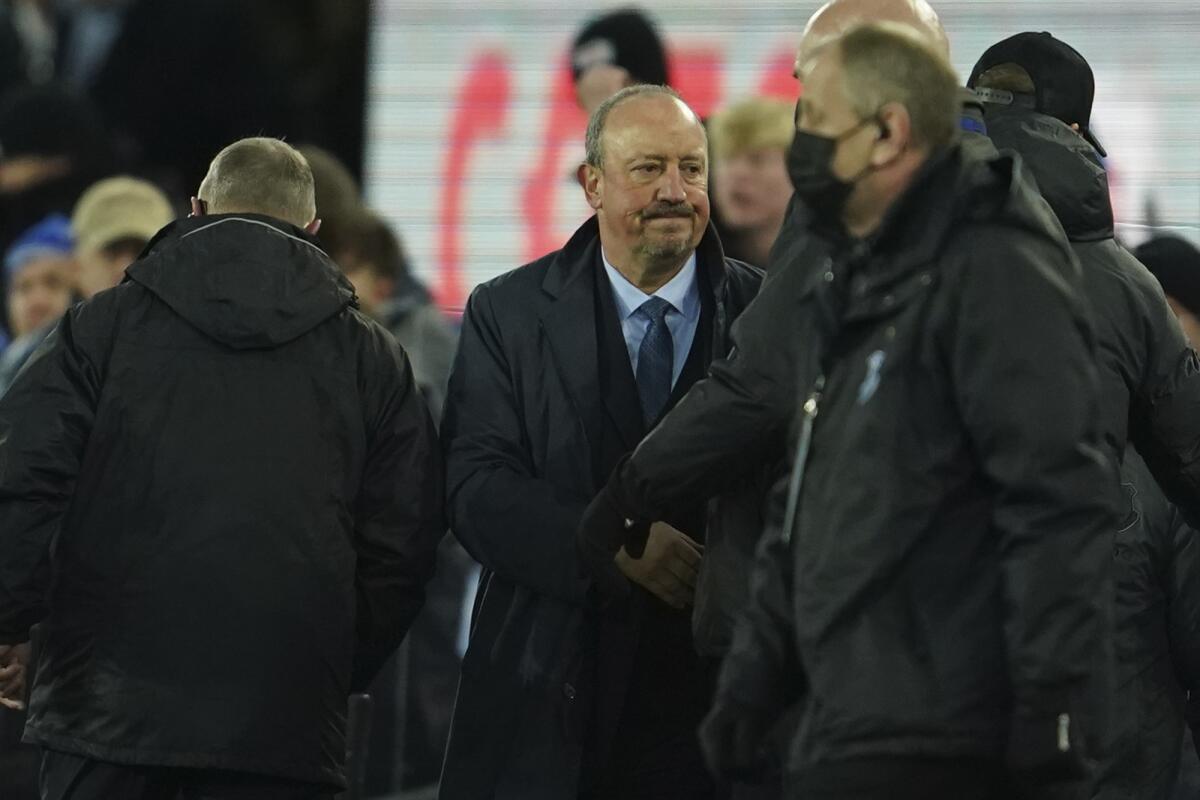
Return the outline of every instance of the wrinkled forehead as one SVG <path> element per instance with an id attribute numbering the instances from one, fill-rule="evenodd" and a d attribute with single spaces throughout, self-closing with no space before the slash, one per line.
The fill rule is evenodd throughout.
<path id="1" fill-rule="evenodd" d="M 613 109 L 605 127 L 605 145 L 616 154 L 630 157 L 652 154 L 678 157 L 684 155 L 707 150 L 707 135 L 699 118 L 685 103 L 667 95 L 632 98 Z"/>

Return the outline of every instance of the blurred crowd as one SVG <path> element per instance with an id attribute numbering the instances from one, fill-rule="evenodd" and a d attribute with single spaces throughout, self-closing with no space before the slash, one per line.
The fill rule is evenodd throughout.
<path id="1" fill-rule="evenodd" d="M 440 418 L 457 341 L 456 323 L 437 308 L 409 262 L 400 236 L 379 212 L 367 207 L 357 175 L 361 161 L 367 3 L 361 0 L 6 0 L 0 4 L 0 250 L 3 254 L 4 319 L 0 331 L 0 396 L 71 304 L 116 285 L 152 238 L 182 215 L 214 152 L 241 136 L 264 132 L 299 143 L 314 173 L 321 243 L 354 286 L 361 308 L 391 331 L 404 348 L 435 419 Z M 374 795 L 437 784 L 448 733 L 477 568 L 453 537 L 445 537 L 425 611 L 371 690 L 376 702 L 366 785 Z M 728 256 L 765 269 L 793 198 L 787 160 L 795 129 L 794 104 L 774 97 L 748 97 L 733 102 L 705 120 L 710 151 L 713 218 Z M 589 114 L 614 93 L 636 83 L 670 84 L 670 69 L 662 36 L 640 11 L 624 10 L 589 20 L 571 44 L 571 65 L 580 106 Z M 1158 279 L 1192 344 L 1200 347 L 1200 251 L 1181 237 L 1155 237 L 1135 253 Z M 20 715 L 0 709 L 0 798 L 17 800 L 35 796 L 33 754 L 19 749 Z"/>

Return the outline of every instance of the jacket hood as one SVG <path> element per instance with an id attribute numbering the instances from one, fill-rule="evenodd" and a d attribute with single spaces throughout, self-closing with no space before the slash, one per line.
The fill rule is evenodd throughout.
<path id="1" fill-rule="evenodd" d="M 357 306 L 353 288 L 312 237 L 300 229 L 270 217 L 240 214 L 207 216 L 177 221 L 160 232 L 127 272 L 127 280 L 141 284 L 192 325 L 214 339 L 234 349 L 268 349 L 292 341 L 349 306 Z"/>
<path id="2" fill-rule="evenodd" d="M 888 212 L 878 230 L 867 239 L 872 249 L 885 248 L 893 254 L 887 273 L 875 276 L 884 283 L 936 257 L 948 240 L 965 225 L 982 222 L 1023 230 L 1043 238 L 1056 239 L 1065 247 L 1061 227 L 1048 204 L 1043 200 L 1020 157 L 1012 153 L 985 155 L 962 144 L 958 144 L 930 158 L 909 187 Z"/>
<path id="3" fill-rule="evenodd" d="M 1095 241 L 1114 237 L 1114 224 L 1107 175 L 1094 148 L 1064 123 L 1052 117 L 1028 110 L 987 105 L 988 133 L 997 147 L 1019 153 L 1070 239 L 1077 242 Z"/>

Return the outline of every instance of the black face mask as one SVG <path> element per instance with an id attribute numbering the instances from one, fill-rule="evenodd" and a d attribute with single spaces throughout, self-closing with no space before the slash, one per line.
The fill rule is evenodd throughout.
<path id="1" fill-rule="evenodd" d="M 797 129 L 787 157 L 788 172 L 796 194 L 803 200 L 815 216 L 827 221 L 839 219 L 856 182 L 871 169 L 870 163 L 857 175 L 849 181 L 843 181 L 833 173 L 833 163 L 838 145 L 868 124 L 880 124 L 876 118 L 866 118 L 836 137 L 828 137 Z"/>

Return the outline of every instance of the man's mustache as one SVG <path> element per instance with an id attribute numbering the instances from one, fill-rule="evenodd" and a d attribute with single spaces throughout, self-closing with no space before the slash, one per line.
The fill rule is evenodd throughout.
<path id="1" fill-rule="evenodd" d="M 657 204 L 647 207 L 641 214 L 643 220 L 651 220 L 661 218 L 678 218 L 680 217 L 689 218 L 693 216 L 695 212 L 692 205 L 686 202 L 675 204 Z"/>

